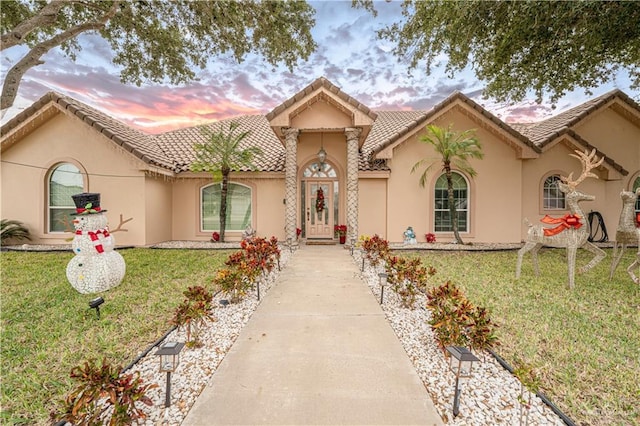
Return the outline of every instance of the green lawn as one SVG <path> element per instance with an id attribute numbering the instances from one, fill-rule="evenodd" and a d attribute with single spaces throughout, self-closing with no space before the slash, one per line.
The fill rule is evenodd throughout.
<path id="1" fill-rule="evenodd" d="M 434 286 L 450 279 L 459 285 L 474 303 L 490 308 L 494 320 L 500 324 L 499 334 L 502 344 L 497 351 L 511 363 L 517 355 L 539 367 L 544 381 L 543 391 L 564 411 L 579 424 L 602 425 L 640 424 L 640 386 L 636 376 L 640 368 L 640 286 L 633 284 L 621 266 L 612 281 L 607 280 L 611 251 L 603 262 L 587 274 L 577 276 L 575 290 L 567 289 L 565 254 L 564 250 L 544 250 L 540 254 L 541 277 L 533 277 L 529 255 L 525 258 L 521 280 L 514 280 L 516 252 L 413 252 L 439 271 L 430 281 Z M 216 271 L 230 253 L 216 251 L 131 249 L 120 251 L 127 264 L 127 273 L 122 285 L 103 294 L 102 319 L 97 321 L 93 310 L 88 310 L 87 302 L 95 296 L 78 294 L 65 279 L 65 268 L 73 253 L 1 253 L 1 406 L 0 423 L 47 424 L 49 409 L 70 390 L 69 369 L 87 359 L 105 357 L 115 364 L 126 365 L 167 330 L 174 309 L 182 299 L 182 292 L 190 285 L 210 285 Z M 632 250 L 626 253 L 621 265 L 629 264 L 633 255 Z M 587 263 L 587 254 L 579 253 L 578 265 Z"/>
<path id="2" fill-rule="evenodd" d="M 95 310 L 88 310 L 88 302 L 97 295 L 81 295 L 67 282 L 65 272 L 67 263 L 74 256 L 71 252 L 37 253 L 5 252 L 0 254 L 2 276 L 1 289 L 1 407 L 0 424 L 47 424 L 48 414 L 58 400 L 64 397 L 73 386 L 68 376 L 71 368 L 90 358 L 101 359 L 105 357 L 115 365 L 125 366 L 169 329 L 174 309 L 183 299 L 182 292 L 192 285 L 210 286 L 216 271 L 229 256 L 227 251 L 130 249 L 120 251 L 127 264 L 127 274 L 119 286 L 101 295 L 106 301 L 101 307 L 101 319 L 97 321 Z"/>
<path id="3" fill-rule="evenodd" d="M 640 286 L 632 282 L 625 270 L 635 255 L 636 248 L 627 251 L 613 279 L 609 281 L 608 276 L 612 250 L 607 250 L 607 258 L 588 273 L 576 276 L 575 290 L 569 291 L 565 250 L 542 250 L 540 256 L 541 275 L 534 277 L 530 255 L 525 257 L 520 281 L 515 279 L 516 252 L 421 252 L 412 254 L 420 256 L 424 264 L 434 266 L 438 271 L 430 283 L 437 286 L 448 279 L 460 286 L 473 303 L 490 309 L 492 318 L 499 324 L 498 334 L 502 344 L 496 350 L 513 366 L 516 355 L 538 367 L 543 381 L 543 392 L 578 424 L 593 425 L 621 425 L 640 424 L 640 382 L 637 375 L 640 370 Z M 577 264 L 584 265 L 589 259 L 590 254 L 580 249 Z"/>

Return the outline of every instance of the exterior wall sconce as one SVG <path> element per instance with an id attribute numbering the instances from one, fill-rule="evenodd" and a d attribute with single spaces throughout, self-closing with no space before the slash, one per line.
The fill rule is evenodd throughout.
<path id="1" fill-rule="evenodd" d="M 104 303 L 104 299 L 102 297 L 98 297 L 88 302 L 89 308 L 90 309 L 94 309 L 96 310 L 96 314 L 98 321 L 100 318 L 100 308 L 98 307 Z"/>
<path id="2" fill-rule="evenodd" d="M 388 274 L 386 273 L 380 273 L 378 274 L 379 278 L 379 283 L 381 287 L 381 294 L 380 303 L 382 306 L 383 302 L 384 294 L 384 289 L 387 283 Z"/>
<path id="3" fill-rule="evenodd" d="M 165 406 L 166 408 L 170 407 L 171 377 L 171 373 L 175 371 L 179 364 L 179 354 L 185 344 L 177 342 L 167 342 L 154 354 L 160 357 L 160 372 L 167 372 Z"/>
<path id="4" fill-rule="evenodd" d="M 467 348 L 455 346 L 447 346 L 446 349 L 450 354 L 449 361 L 449 368 L 456 376 L 453 412 L 454 417 L 457 417 L 459 413 L 459 408 L 460 394 L 459 383 L 460 379 L 466 379 L 471 377 L 471 373 L 474 361 L 475 362 L 480 360 L 470 351 Z"/>

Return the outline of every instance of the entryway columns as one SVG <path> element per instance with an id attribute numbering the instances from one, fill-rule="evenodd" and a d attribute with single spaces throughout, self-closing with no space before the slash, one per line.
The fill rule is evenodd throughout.
<path id="1" fill-rule="evenodd" d="M 292 243 L 296 241 L 297 213 L 296 209 L 297 203 L 297 148 L 299 129 L 295 128 L 283 128 L 282 131 L 285 137 L 285 148 L 286 150 L 285 159 L 285 239 L 291 238 Z"/>
<path id="2" fill-rule="evenodd" d="M 347 143 L 347 179 L 346 183 L 347 191 L 346 195 L 347 199 L 347 224 L 348 240 L 350 245 L 352 239 L 358 240 L 358 171 L 359 169 L 358 164 L 359 154 L 358 156 L 359 137 L 361 133 L 361 129 L 357 128 L 345 128 L 345 132 Z"/>

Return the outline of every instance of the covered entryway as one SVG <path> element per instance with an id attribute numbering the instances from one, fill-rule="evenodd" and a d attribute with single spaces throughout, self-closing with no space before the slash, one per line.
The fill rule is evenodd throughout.
<path id="1" fill-rule="evenodd" d="M 334 235 L 334 227 L 337 223 L 336 220 L 339 216 L 339 187 L 338 178 L 334 168 L 328 163 L 321 163 L 315 162 L 306 167 L 303 172 L 301 184 L 301 204 L 302 210 L 301 214 L 303 225 L 303 235 L 308 239 L 332 239 Z"/>
<path id="2" fill-rule="evenodd" d="M 285 165 L 284 169 L 285 187 L 285 238 L 295 241 L 297 237 L 297 228 L 302 228 L 304 237 L 308 239 L 333 239 L 333 228 L 337 221 L 347 226 L 347 240 L 358 239 L 358 199 L 360 152 L 377 116 L 368 108 L 342 91 L 323 77 L 321 77 L 266 115 L 270 126 L 282 142 L 285 149 Z M 324 178 L 304 175 L 305 169 L 301 164 L 306 164 L 321 153 L 324 149 L 325 158 L 332 161 L 331 168 L 341 170 L 344 175 Z M 323 185 L 329 185 L 322 190 L 326 206 L 319 212 L 312 204 L 317 198 L 317 190 Z M 328 164 L 319 158 L 316 166 Z M 340 204 L 344 210 L 338 215 L 337 209 Z M 338 182 L 342 182 L 343 188 L 339 188 Z M 329 191 L 329 198 L 325 193 L 325 188 Z M 339 196 L 338 189 L 343 192 Z"/>

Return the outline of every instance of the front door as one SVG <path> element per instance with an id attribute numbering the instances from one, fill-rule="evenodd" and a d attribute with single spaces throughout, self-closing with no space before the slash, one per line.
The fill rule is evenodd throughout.
<path id="1" fill-rule="evenodd" d="M 317 181 L 307 180 L 305 184 L 306 195 L 305 200 L 306 238 L 315 239 L 324 239 L 333 238 L 334 209 L 333 202 L 334 197 L 333 190 L 333 183 L 330 181 Z"/>

